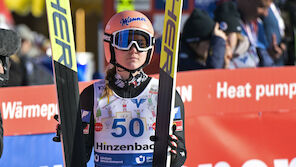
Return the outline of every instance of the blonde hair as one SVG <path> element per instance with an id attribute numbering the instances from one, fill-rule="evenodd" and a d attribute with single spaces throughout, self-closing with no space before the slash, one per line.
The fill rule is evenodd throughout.
<path id="1" fill-rule="evenodd" d="M 241 33 L 237 33 L 237 37 L 239 41 L 243 41 L 244 39 L 243 35 Z"/>
<path id="2" fill-rule="evenodd" d="M 108 97 L 112 95 L 113 95 L 113 93 L 112 88 L 111 90 L 109 83 L 110 85 L 110 82 L 116 73 L 116 69 L 114 65 L 110 64 L 107 67 L 105 81 L 105 88 L 103 92 L 102 97 L 108 96 L 106 97 Z"/>

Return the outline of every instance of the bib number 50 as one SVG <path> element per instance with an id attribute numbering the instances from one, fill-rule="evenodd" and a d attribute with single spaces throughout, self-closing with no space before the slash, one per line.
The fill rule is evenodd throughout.
<path id="1" fill-rule="evenodd" d="M 144 131 L 144 125 L 141 119 L 137 118 L 135 118 L 131 120 L 129 124 L 129 132 L 131 136 L 136 137 L 141 137 L 139 136 L 143 135 Z M 112 129 L 117 129 L 117 128 L 121 129 L 121 133 L 118 134 L 114 132 L 110 133 L 113 135 L 111 136 L 117 137 L 121 137 L 125 135 L 127 131 L 126 127 L 123 125 L 119 123 L 123 123 L 127 121 L 126 120 L 125 118 L 121 118 L 119 119 L 114 119 L 113 126 L 112 124 Z M 139 127 L 139 131 L 137 132 L 135 132 L 135 127 L 134 129 L 135 123 L 138 123 Z"/>

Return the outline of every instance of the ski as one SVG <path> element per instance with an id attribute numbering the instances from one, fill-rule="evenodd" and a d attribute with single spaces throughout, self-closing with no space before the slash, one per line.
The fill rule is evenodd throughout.
<path id="1" fill-rule="evenodd" d="M 180 23 L 182 14 L 182 10 L 183 0 L 172 0 L 170 1 L 166 1 L 164 23 L 161 49 L 160 62 L 159 82 L 158 97 L 157 113 L 156 122 L 156 127 L 155 134 L 156 140 L 154 144 L 153 163 L 153 167 L 170 167 L 170 162 L 171 160 L 170 155 L 168 152 L 168 138 L 169 134 L 172 134 L 172 126 L 174 115 L 171 111 L 173 111 L 175 101 L 176 81 L 177 65 L 178 57 L 179 41 Z"/>
<path id="2" fill-rule="evenodd" d="M 61 138 L 63 153 L 64 166 L 69 167 L 81 167 L 86 166 L 84 158 L 85 156 L 83 137 L 82 130 L 82 126 L 79 108 L 79 92 L 77 70 L 73 30 L 70 6 L 69 0 L 46 0 L 46 4 L 48 23 L 51 45 L 55 81 L 59 110 L 59 114 L 62 136 Z"/>

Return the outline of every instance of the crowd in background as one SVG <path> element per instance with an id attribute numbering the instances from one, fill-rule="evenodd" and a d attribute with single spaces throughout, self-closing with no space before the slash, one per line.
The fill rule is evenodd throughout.
<path id="1" fill-rule="evenodd" d="M 36 85 L 51 84 L 54 82 L 53 77 L 52 66 L 52 62 L 51 57 L 49 57 L 50 53 L 47 52 L 50 51 L 50 43 L 48 39 L 43 35 L 33 31 L 27 26 L 23 24 L 15 26 L 15 30 L 17 31 L 20 36 L 22 40 L 20 49 L 18 53 L 10 57 L 10 69 L 9 78 L 8 82 L 6 86 L 19 86 Z"/>
<path id="2" fill-rule="evenodd" d="M 196 0 L 194 9 L 186 21 L 181 32 L 179 55 L 178 70 L 182 71 L 204 69 L 225 69 L 248 68 L 276 66 L 295 65 L 295 55 L 296 11 L 296 0 L 216 0 L 207 1 L 208 5 L 202 5 L 202 0 Z M 31 30 L 25 25 L 15 25 L 13 28 L 19 33 L 22 39 L 22 46 L 18 54 L 11 56 L 10 78 L 7 86 L 20 86 L 50 84 L 54 83 L 53 76 L 50 53 L 50 43 L 48 38 Z"/>
<path id="3" fill-rule="evenodd" d="M 289 1 L 281 0 L 226 0 L 213 1 L 207 8 L 203 6 L 195 8 L 185 23 L 181 36 L 179 59 L 179 71 L 203 69 L 227 69 L 248 68 L 276 66 L 295 65 L 295 42 L 294 38 L 295 28 L 295 11 L 296 1 L 292 0 Z"/>

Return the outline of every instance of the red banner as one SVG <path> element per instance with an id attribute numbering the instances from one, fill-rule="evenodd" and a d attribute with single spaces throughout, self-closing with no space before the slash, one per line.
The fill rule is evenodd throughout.
<path id="1" fill-rule="evenodd" d="M 296 135 L 293 130 L 296 129 L 296 78 L 291 75 L 296 72 L 296 67 L 285 67 L 281 68 L 240 69 L 234 70 L 204 70 L 188 72 L 181 72 L 177 74 L 177 88 L 184 102 L 186 111 L 185 120 L 186 145 L 188 153 L 188 157 L 185 166 L 194 167 L 296 167 Z M 56 124 L 52 117 L 57 111 L 55 87 L 52 85 L 44 86 L 0 88 L 0 94 L 1 110 L 4 121 L 5 135 L 32 134 L 54 132 Z M 82 83 L 80 90 L 92 83 Z"/>
<path id="2" fill-rule="evenodd" d="M 192 167 L 296 167 L 296 134 L 294 131 L 296 128 L 296 78 L 292 76 L 296 71 L 296 67 L 285 67 L 283 68 L 243 69 L 233 70 L 209 70 L 179 73 L 177 81 L 183 101 L 185 101 L 186 118 L 185 123 L 186 143 L 188 154 L 188 158 L 185 166 Z"/>
<path id="3" fill-rule="evenodd" d="M 24 135 L 33 134 L 50 133 L 55 132 L 55 128 L 57 123 L 53 118 L 54 114 L 58 114 L 57 96 L 56 93 L 56 89 L 54 85 L 47 85 L 43 86 L 34 86 L 18 87 L 0 88 L 0 98 L 1 106 L 0 108 L 3 120 L 4 134 L 5 136 L 16 135 Z M 91 85 L 91 82 L 84 82 L 79 84 L 81 92 L 86 86 Z"/>

